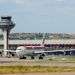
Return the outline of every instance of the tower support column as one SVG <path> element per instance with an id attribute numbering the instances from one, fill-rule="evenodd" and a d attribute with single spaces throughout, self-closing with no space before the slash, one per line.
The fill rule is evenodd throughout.
<path id="1" fill-rule="evenodd" d="M 8 37 L 9 33 L 8 30 L 3 30 L 4 42 L 4 48 L 5 50 L 8 49 Z"/>

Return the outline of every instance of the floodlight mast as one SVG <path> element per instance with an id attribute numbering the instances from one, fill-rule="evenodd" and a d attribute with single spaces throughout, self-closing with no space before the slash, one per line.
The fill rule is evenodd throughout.
<path id="1" fill-rule="evenodd" d="M 2 16 L 1 19 L 0 24 L 0 28 L 3 32 L 4 42 L 4 49 L 7 50 L 8 48 L 8 37 L 11 29 L 15 27 L 15 22 L 14 24 L 11 20 L 11 16 Z"/>

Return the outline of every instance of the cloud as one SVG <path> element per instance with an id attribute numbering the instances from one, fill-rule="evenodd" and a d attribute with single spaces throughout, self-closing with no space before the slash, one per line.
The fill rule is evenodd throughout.
<path id="1" fill-rule="evenodd" d="M 17 4 L 25 4 L 26 0 L 13 0 L 11 1 Z"/>
<path id="2" fill-rule="evenodd" d="M 22 4 L 21 5 L 24 4 L 28 3 L 30 0 L 0 0 L 0 3 L 11 3 L 20 4 L 18 5 Z"/>
<path id="3" fill-rule="evenodd" d="M 56 2 L 61 3 L 69 2 L 69 0 L 55 0 Z"/>
<path id="4" fill-rule="evenodd" d="M 65 1 L 63 0 L 55 0 L 58 1 Z"/>
<path id="5" fill-rule="evenodd" d="M 54 3 L 55 1 L 58 2 L 65 2 L 67 0 L 46 0 L 48 1 L 44 0 L 37 0 L 39 1 L 35 0 L 0 0 L 0 3 L 13 3 L 19 5 L 27 5 L 33 2 L 37 2 L 35 3 L 40 2 L 48 2 L 46 1 L 51 2 L 53 1 Z"/>
<path id="6" fill-rule="evenodd" d="M 65 0 L 57 0 L 55 1 L 62 2 L 67 1 Z"/>

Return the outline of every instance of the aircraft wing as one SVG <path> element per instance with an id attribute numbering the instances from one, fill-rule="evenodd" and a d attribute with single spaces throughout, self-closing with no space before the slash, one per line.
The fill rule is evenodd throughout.
<path id="1" fill-rule="evenodd" d="M 68 51 L 72 51 L 70 50 L 50 50 L 46 51 L 42 50 L 40 51 L 34 51 L 34 53 L 43 53 L 52 52 L 50 53 L 55 52 L 61 52 Z"/>
<path id="2" fill-rule="evenodd" d="M 16 50 L 2 50 L 5 52 L 16 53 Z"/>
<path id="3" fill-rule="evenodd" d="M 43 51 L 45 50 L 38 51 L 34 51 L 34 53 L 45 53 L 52 52 L 50 53 L 55 52 L 60 52 L 71 51 L 75 51 L 75 49 L 65 49 L 67 50 L 63 49 L 65 50 L 55 50 Z"/>

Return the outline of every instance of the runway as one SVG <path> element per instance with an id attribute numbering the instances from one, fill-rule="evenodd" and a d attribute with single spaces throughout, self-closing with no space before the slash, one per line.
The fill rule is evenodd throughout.
<path id="1" fill-rule="evenodd" d="M 62 61 L 57 61 L 43 60 L 28 60 L 16 58 L 0 58 L 0 66 L 20 66 L 18 65 L 23 66 L 63 66 L 61 67 L 66 66 L 71 67 L 75 67 L 75 62 L 70 62 L 66 61 L 68 62 Z"/>

